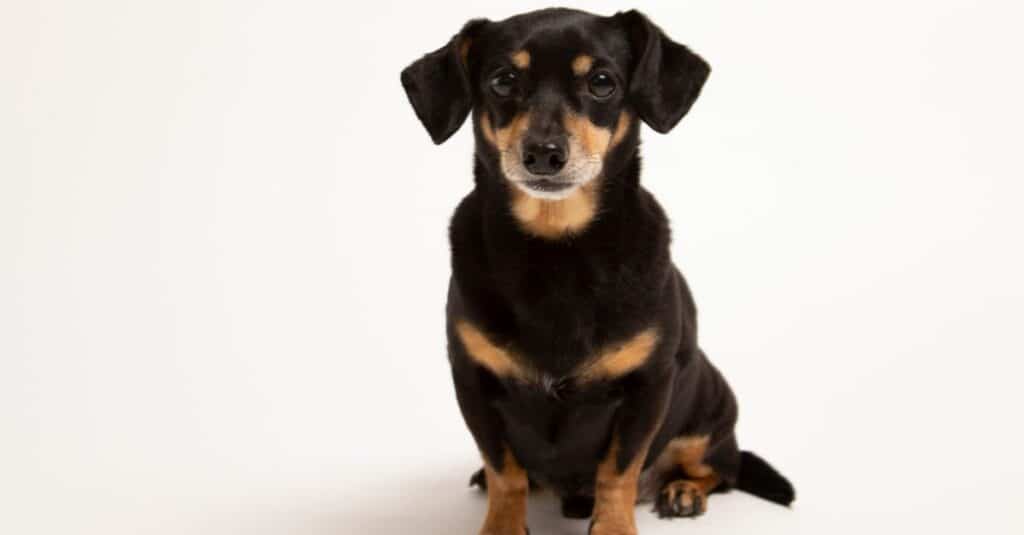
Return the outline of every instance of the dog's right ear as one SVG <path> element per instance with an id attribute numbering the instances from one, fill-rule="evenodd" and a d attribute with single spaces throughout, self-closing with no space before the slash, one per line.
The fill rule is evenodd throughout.
<path id="1" fill-rule="evenodd" d="M 487 19 L 473 19 L 443 47 L 426 55 L 403 70 L 401 74 L 401 81 L 410 102 L 417 116 L 427 130 L 435 144 L 441 144 L 458 130 L 472 109 L 472 92 L 467 65 L 469 52 L 475 36 L 483 25 L 487 23 Z"/>

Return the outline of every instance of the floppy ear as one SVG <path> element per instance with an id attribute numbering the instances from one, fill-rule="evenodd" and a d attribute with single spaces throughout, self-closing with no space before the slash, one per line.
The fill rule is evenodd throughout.
<path id="1" fill-rule="evenodd" d="M 401 74 L 401 81 L 414 111 L 436 144 L 441 144 L 457 131 L 465 120 L 472 107 L 472 94 L 467 67 L 467 56 L 474 35 L 487 20 L 475 19 L 467 23 L 460 32 L 441 48 L 426 55 L 403 70 Z"/>
<path id="2" fill-rule="evenodd" d="M 697 98 L 710 72 L 710 66 L 701 58 L 686 47 L 671 40 L 643 14 L 635 10 L 617 14 L 615 16 L 627 34 L 633 54 L 634 64 L 628 95 L 640 118 L 658 133 L 668 133 L 689 110 Z"/>

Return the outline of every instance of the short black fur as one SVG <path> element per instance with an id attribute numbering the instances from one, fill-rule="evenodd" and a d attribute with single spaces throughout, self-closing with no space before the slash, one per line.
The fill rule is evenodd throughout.
<path id="1" fill-rule="evenodd" d="M 727 383 L 697 345 L 696 309 L 685 280 L 671 262 L 669 222 L 656 200 L 640 184 L 639 123 L 632 121 L 604 157 L 598 195 L 600 211 L 582 230 L 554 240 L 527 233 L 509 208 L 517 192 L 502 171 L 501 156 L 487 130 L 508 127 L 523 110 L 532 112 L 531 130 L 556 128 L 558 110 L 566 109 L 584 116 L 597 128 L 614 128 L 618 117 L 638 117 L 659 133 L 671 130 L 691 108 L 711 70 L 706 62 L 687 48 L 673 41 L 636 10 L 605 18 L 578 11 L 557 9 L 529 13 L 499 22 L 472 20 L 447 45 L 412 64 L 400 76 L 414 110 L 437 144 L 451 136 L 472 111 L 476 146 L 473 189 L 460 203 L 451 222 L 452 274 L 447 305 L 449 358 L 458 401 L 465 420 L 486 461 L 500 471 L 507 447 L 533 480 L 561 495 L 566 516 L 585 516 L 593 501 L 596 468 L 615 441 L 618 445 L 618 463 L 621 470 L 649 443 L 644 466 L 649 468 L 673 438 L 692 436 L 710 436 L 705 462 L 722 478 L 720 489 L 738 488 L 786 505 L 795 497 L 788 482 L 759 458 L 738 449 L 734 433 L 738 406 Z M 527 82 L 560 79 L 550 65 L 567 65 L 583 50 L 617 78 L 623 89 L 605 101 L 582 96 L 571 83 L 529 86 L 519 98 L 501 100 L 488 93 L 488 80 L 507 64 L 509 54 L 524 48 L 535 53 Z M 573 378 L 583 359 L 652 326 L 659 334 L 657 346 L 642 366 L 619 378 L 583 384 Z M 457 321 L 469 321 L 499 346 L 511 349 L 546 378 L 536 383 L 500 377 L 473 359 L 456 331 Z M 471 483 L 486 486 L 481 472 Z"/>

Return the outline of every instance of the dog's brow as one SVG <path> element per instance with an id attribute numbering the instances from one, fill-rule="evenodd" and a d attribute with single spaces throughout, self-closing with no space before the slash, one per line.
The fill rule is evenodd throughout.
<path id="1" fill-rule="evenodd" d="M 577 76 L 581 76 L 589 72 L 592 67 L 594 60 L 592 56 L 585 54 L 577 55 L 572 63 L 572 67 L 573 73 Z"/>
<path id="2" fill-rule="evenodd" d="M 517 68 L 522 69 L 526 69 L 529 67 L 531 58 L 529 52 L 525 50 L 520 50 L 515 52 L 511 55 L 511 59 L 513 63 Z"/>

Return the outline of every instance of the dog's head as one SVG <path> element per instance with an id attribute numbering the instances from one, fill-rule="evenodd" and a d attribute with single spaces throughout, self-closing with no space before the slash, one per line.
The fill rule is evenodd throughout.
<path id="1" fill-rule="evenodd" d="M 687 48 L 669 39 L 640 12 L 631 11 L 604 18 L 575 10 L 551 9 L 516 16 L 500 22 L 473 19 L 447 44 L 405 68 L 400 78 L 416 113 L 436 144 L 448 139 L 473 111 L 478 153 L 482 162 L 520 193 L 533 199 L 552 201 L 567 199 L 594 182 L 632 154 L 637 143 L 637 117 L 662 134 L 671 130 L 690 109 L 710 72 L 708 64 Z"/>

